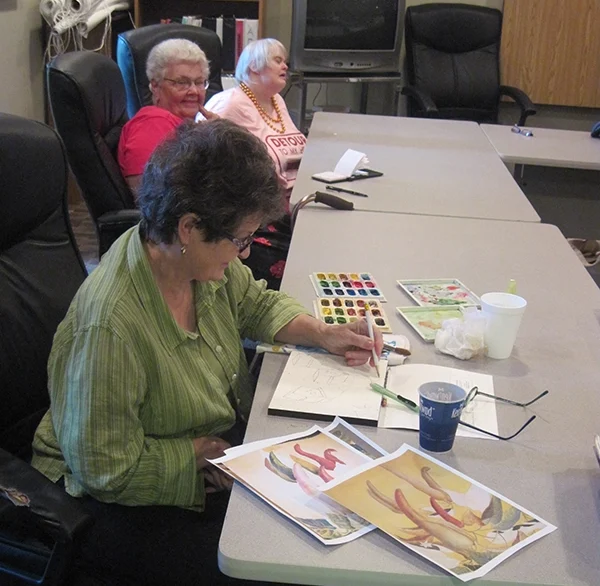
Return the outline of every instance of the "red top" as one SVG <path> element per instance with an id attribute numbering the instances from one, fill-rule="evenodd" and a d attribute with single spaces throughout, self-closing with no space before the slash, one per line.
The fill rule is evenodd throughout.
<path id="1" fill-rule="evenodd" d="M 140 175 L 154 150 L 183 120 L 165 109 L 155 106 L 145 106 L 138 111 L 133 118 L 124 125 L 120 138 L 118 149 L 118 161 L 124 177 Z"/>

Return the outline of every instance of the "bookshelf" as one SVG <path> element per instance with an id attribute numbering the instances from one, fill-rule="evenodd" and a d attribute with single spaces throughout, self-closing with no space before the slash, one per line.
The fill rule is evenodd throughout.
<path id="1" fill-rule="evenodd" d="M 183 16 L 197 14 L 209 17 L 228 16 L 233 16 L 237 18 L 258 19 L 258 35 L 260 39 L 263 35 L 265 0 L 134 0 L 134 21 L 136 27 L 160 23 L 164 18 L 179 19 Z"/>

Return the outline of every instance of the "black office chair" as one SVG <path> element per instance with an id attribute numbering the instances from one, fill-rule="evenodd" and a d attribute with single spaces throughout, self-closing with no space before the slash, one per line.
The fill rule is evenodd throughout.
<path id="1" fill-rule="evenodd" d="M 515 87 L 500 85 L 500 56 L 502 21 L 502 14 L 498 9 L 460 4 L 447 4 L 438 3 L 408 7 L 405 16 L 405 37 L 408 83 L 401 92 L 408 97 L 408 116 L 470 120 L 482 123 L 497 123 L 500 99 L 503 95 L 511 98 L 518 104 L 520 111 L 519 126 L 525 125 L 527 117 L 536 113 L 533 103 L 523 91 Z"/>
<path id="2" fill-rule="evenodd" d="M 221 79 L 222 63 L 222 48 L 220 39 L 215 32 L 205 28 L 190 25 L 176 24 L 156 24 L 142 27 L 119 34 L 117 42 L 117 61 L 125 83 L 127 98 L 127 109 L 129 117 L 133 117 L 141 107 L 152 103 L 152 98 L 146 73 L 146 63 L 149 52 L 157 44 L 165 40 L 175 38 L 184 38 L 197 44 L 205 53 L 210 65 L 210 83 L 206 95 L 206 102 L 215 94 L 223 90 Z"/>
<path id="3" fill-rule="evenodd" d="M 67 202 L 67 165 L 65 152 L 56 132 L 42 123 L 0 113 L 0 206 L 3 212 L 0 217 L 0 584 L 64 584 L 74 541 L 92 520 L 74 499 L 28 464 L 33 434 L 49 403 L 46 366 L 54 334 L 74 295 L 86 276 L 85 267 L 76 245 L 69 220 Z"/>
<path id="4" fill-rule="evenodd" d="M 55 125 L 65 145 L 71 167 L 96 227 L 99 241 L 99 251 L 101 256 L 121 234 L 139 221 L 139 212 L 136 208 L 134 198 L 123 177 L 117 161 L 117 150 L 122 127 L 127 122 L 125 89 L 118 65 L 107 56 L 90 51 L 66 52 L 47 64 L 47 81 L 48 93 Z"/>

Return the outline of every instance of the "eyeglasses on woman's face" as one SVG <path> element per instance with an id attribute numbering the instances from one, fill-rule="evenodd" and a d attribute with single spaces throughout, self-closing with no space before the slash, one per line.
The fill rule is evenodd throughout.
<path id="1" fill-rule="evenodd" d="M 222 237 L 232 242 L 238 249 L 238 253 L 244 252 L 252 243 L 254 239 L 255 233 L 253 233 L 242 239 L 235 237 L 225 232 L 222 233 Z"/>
<path id="2" fill-rule="evenodd" d="M 194 80 L 187 78 L 183 77 L 175 79 L 164 77 L 163 80 L 170 82 L 177 91 L 188 91 L 193 85 L 198 88 L 202 90 L 208 89 L 210 82 L 208 79 L 199 78 Z"/>
<path id="3" fill-rule="evenodd" d="M 255 231 L 243 238 L 236 237 L 229 233 L 225 231 L 221 231 L 220 236 L 222 238 L 228 240 L 234 244 L 237 248 L 239 253 L 244 252 L 252 243 L 255 237 Z M 197 216 L 195 220 L 195 225 L 198 230 L 202 230 L 202 222 Z"/>

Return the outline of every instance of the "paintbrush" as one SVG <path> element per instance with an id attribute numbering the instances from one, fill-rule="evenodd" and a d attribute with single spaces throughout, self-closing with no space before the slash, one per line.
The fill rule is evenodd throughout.
<path id="1" fill-rule="evenodd" d="M 410 350 L 406 349 L 402 347 L 397 347 L 390 344 L 384 342 L 383 347 L 386 350 L 405 356 L 410 356 L 411 354 Z"/>

